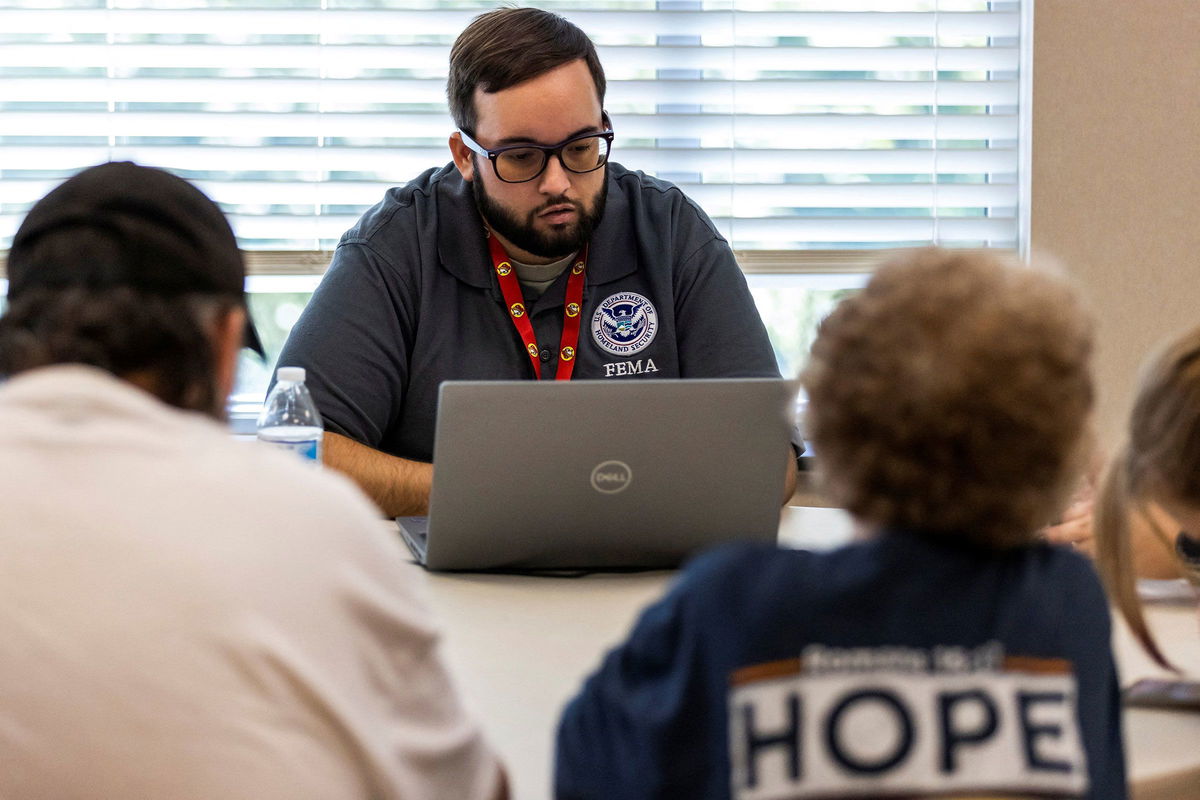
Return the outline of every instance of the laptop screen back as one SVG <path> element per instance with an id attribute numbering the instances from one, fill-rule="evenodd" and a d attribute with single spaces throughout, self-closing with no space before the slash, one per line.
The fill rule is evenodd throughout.
<path id="1" fill-rule="evenodd" d="M 449 382 L 442 385 L 436 434 L 426 564 L 434 569 L 672 567 L 693 551 L 718 542 L 748 538 L 772 542 L 777 534 L 796 385 L 777 379 L 714 379 L 700 380 Z"/>

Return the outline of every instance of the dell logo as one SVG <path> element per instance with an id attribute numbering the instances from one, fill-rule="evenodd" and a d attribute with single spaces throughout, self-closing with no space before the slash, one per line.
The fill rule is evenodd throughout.
<path id="1" fill-rule="evenodd" d="M 613 494 L 623 491 L 632 483 L 632 469 L 622 461 L 611 460 L 600 463 L 591 471 L 591 485 L 596 491 L 606 494 Z"/>

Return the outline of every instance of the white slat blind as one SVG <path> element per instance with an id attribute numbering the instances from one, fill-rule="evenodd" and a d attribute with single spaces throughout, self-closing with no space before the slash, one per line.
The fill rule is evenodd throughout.
<path id="1" fill-rule="evenodd" d="M 579 0 L 540 4 L 575 21 L 596 40 L 610 82 L 607 103 L 617 134 L 613 159 L 678 183 L 705 208 L 737 249 L 865 249 L 936 241 L 953 246 L 1017 246 L 1019 3 L 978 0 Z M 325 251 L 384 190 L 449 159 L 445 141 L 452 128 L 445 106 L 444 85 L 449 46 L 469 20 L 492 4 L 456 0 L 0 0 L 0 250 L 34 200 L 79 168 L 108 159 L 130 159 L 167 168 L 194 180 L 225 208 L 245 249 Z"/>

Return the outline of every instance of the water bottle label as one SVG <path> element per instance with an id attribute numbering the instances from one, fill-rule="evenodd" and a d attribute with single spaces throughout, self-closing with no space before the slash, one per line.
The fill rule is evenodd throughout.
<path id="1" fill-rule="evenodd" d="M 298 455 L 304 458 L 314 461 L 318 460 L 318 440 L 312 440 L 307 442 L 303 442 L 292 445 L 290 449 Z"/>
<path id="2" fill-rule="evenodd" d="M 291 442 L 265 442 L 269 445 L 283 451 L 292 453 L 304 459 L 314 462 L 319 462 L 319 440 L 307 440 L 309 441 Z"/>
<path id="3" fill-rule="evenodd" d="M 320 464 L 321 458 L 321 446 L 322 433 L 320 429 L 310 428 L 299 428 L 273 427 L 258 430 L 259 441 L 272 446 L 280 450 L 292 453 L 313 464 Z"/>

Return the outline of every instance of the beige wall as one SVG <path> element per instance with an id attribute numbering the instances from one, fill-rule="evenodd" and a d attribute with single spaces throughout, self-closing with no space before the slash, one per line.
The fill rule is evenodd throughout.
<path id="1" fill-rule="evenodd" d="M 1100 318 L 1097 369 L 1100 388 L 1099 426 L 1103 441 L 1111 447 L 1119 438 L 1138 364 L 1155 342 L 1200 323 L 1200 0 L 1034 0 L 1032 248 L 1057 255 L 1084 286 Z"/>

